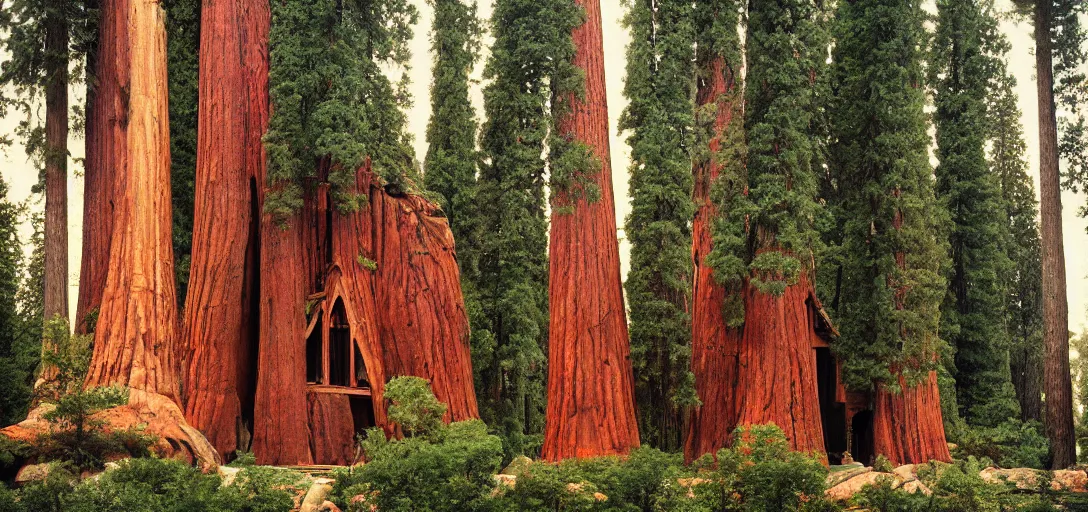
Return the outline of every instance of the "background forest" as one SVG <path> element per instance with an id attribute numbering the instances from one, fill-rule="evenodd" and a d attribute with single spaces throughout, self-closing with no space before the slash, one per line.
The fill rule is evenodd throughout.
<path id="1" fill-rule="evenodd" d="M 566 0 L 499 0 L 470 4 L 455 0 L 356 2 L 346 8 L 299 0 L 272 6 L 270 82 L 272 113 L 263 137 L 270 184 L 262 211 L 286 226 L 303 207 L 315 163 L 339 212 L 358 211 L 370 200 L 356 189 L 356 168 L 365 166 L 388 191 L 421 195 L 439 206 L 452 229 L 471 336 L 471 361 L 480 420 L 442 425 L 428 394 L 389 385 L 390 417 L 406 430 L 405 441 L 368 437 L 362 448 L 375 462 L 367 474 L 342 476 L 341 502 L 354 496 L 351 484 L 404 490 L 403 477 L 429 456 L 474 468 L 461 489 L 470 503 L 497 467 L 522 456 L 567 459 L 545 420 L 565 413 L 549 396 L 550 330 L 568 327 L 548 293 L 565 264 L 555 257 L 556 233 L 573 232 L 575 215 L 615 196 L 626 319 L 613 326 L 630 345 L 636 423 L 605 429 L 630 430 L 647 450 L 611 469 L 565 465 L 541 479 L 543 488 L 595 471 L 617 478 L 598 485 L 646 510 L 677 491 L 621 481 L 632 472 L 661 483 L 654 466 L 680 471 L 688 430 L 721 421 L 704 401 L 709 392 L 696 356 L 708 325 L 726 331 L 753 324 L 765 310 L 750 295 L 799 298 L 829 315 L 845 388 L 891 402 L 915 392 L 940 395 L 940 419 L 898 435 L 948 439 L 968 481 L 982 459 L 1004 467 L 1065 468 L 1077 463 L 1073 438 L 1088 444 L 1088 331 L 1078 335 L 1088 304 L 1082 248 L 1088 248 L 1083 191 L 1088 182 L 1088 5 L 1074 0 L 1032 2 L 864 0 L 830 4 L 793 0 L 792 9 L 721 0 L 684 5 L 641 0 L 602 4 L 611 161 L 602 162 L 566 120 L 598 83 L 579 66 L 576 40 L 567 36 L 584 21 L 579 4 Z M 18 423 L 30 411 L 42 353 L 61 383 L 86 354 L 49 354 L 71 334 L 92 331 L 99 309 L 84 307 L 80 281 L 81 165 L 84 134 L 89 56 L 99 50 L 95 7 L 75 1 L 17 0 L 0 13 L 2 141 L 8 145 L 0 197 L 0 424 Z M 194 243 L 201 8 L 199 0 L 165 1 L 172 233 L 177 309 L 186 305 Z M 773 510 L 822 492 L 821 464 L 787 452 L 824 445 L 784 426 L 735 434 L 771 447 L 754 455 L 743 446 L 695 450 L 737 463 L 717 468 L 753 509 Z M 1045 21 L 1055 62 L 1045 71 L 1054 86 L 1036 98 L 1032 31 Z M 776 478 L 775 463 L 801 469 L 783 497 L 757 506 L 758 480 Z M 1065 206 L 1040 227 L 1039 175 L 1052 186 L 1059 158 Z M 1057 105 L 1054 147 L 1038 143 L 1034 104 L 1051 93 Z M 505 506 L 515 509 L 555 498 L 521 483 Z M 73 391 L 77 416 L 112 405 L 112 397 Z M 956 495 L 957 475 L 937 470 L 925 480 L 942 498 Z M 696 305 L 702 286 L 724 291 L 708 322 Z M 1067 308 L 1066 283 L 1042 278 L 1055 261 L 1069 268 Z M 1054 220 L 1065 221 L 1065 254 L 1053 251 L 1063 239 Z M 372 271 L 377 263 L 361 252 L 352 259 Z M 327 67 L 339 70 L 336 80 L 317 79 Z M 611 170 L 611 191 L 594 181 Z M 893 463 L 913 460 L 908 450 L 892 457 Z M 338 44 L 320 50 L 330 34 Z"/>

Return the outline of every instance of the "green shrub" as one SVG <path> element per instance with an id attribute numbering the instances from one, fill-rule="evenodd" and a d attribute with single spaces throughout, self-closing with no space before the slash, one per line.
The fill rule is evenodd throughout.
<path id="1" fill-rule="evenodd" d="M 1042 433 L 1042 426 L 1036 422 L 1023 422 L 1018 419 L 1009 419 L 993 428 L 969 426 L 960 419 L 948 428 L 949 441 L 958 445 L 953 454 L 956 459 L 965 459 L 972 456 L 981 459 L 988 459 L 1000 467 L 1007 468 L 1024 467 L 1038 469 L 1044 469 L 1048 457 L 1049 447 L 1048 441 Z"/>
<path id="2" fill-rule="evenodd" d="M 389 420 L 399 426 L 406 437 L 413 437 L 419 435 L 428 435 L 439 430 L 443 423 L 442 419 L 447 409 L 447 405 L 439 401 L 430 390 L 428 382 L 422 378 L 409 376 L 402 376 L 391 379 L 386 385 L 384 391 L 384 397 L 389 402 L 388 413 Z"/>
<path id="3" fill-rule="evenodd" d="M 794 510 L 825 510 L 832 506 L 824 496 L 828 471 L 817 456 L 791 451 L 784 433 L 774 424 L 739 428 L 733 434 L 734 446 L 718 452 L 718 466 L 722 481 L 735 485 L 735 498 L 740 504 L 739 510 L 755 512 Z"/>
<path id="4" fill-rule="evenodd" d="M 887 477 L 878 480 L 876 484 L 865 486 L 859 493 L 855 495 L 851 502 L 854 506 L 874 512 L 913 512 L 936 511 L 935 500 L 920 493 L 909 493 L 902 490 L 893 488 L 894 479 Z"/>

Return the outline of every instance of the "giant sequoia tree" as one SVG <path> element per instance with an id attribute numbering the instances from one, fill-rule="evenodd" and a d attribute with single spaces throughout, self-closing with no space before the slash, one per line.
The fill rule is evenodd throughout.
<path id="1" fill-rule="evenodd" d="M 734 393 L 737 425 L 775 423 L 781 427 L 795 450 L 820 451 L 824 447 L 819 406 L 816 400 L 815 355 L 810 342 L 809 300 L 813 292 L 813 260 L 820 241 L 813 221 L 823 212 L 816 198 L 820 162 L 818 147 L 818 91 L 827 56 L 826 12 L 818 1 L 798 0 L 775 3 L 751 3 L 748 9 L 745 131 L 747 135 L 747 166 L 743 172 L 728 174 L 718 207 L 723 218 L 716 222 L 711 262 L 718 280 L 730 286 L 732 298 L 725 312 L 729 325 L 740 327 Z M 696 374 L 696 379 L 719 378 L 711 367 L 706 375 Z"/>
<path id="2" fill-rule="evenodd" d="M 611 172 L 607 102 L 605 85 L 602 24 L 599 0 L 578 0 L 585 13 L 584 21 L 571 32 L 575 49 L 571 63 L 581 71 L 585 87 L 577 87 L 571 78 L 558 82 L 552 90 L 558 136 L 550 140 L 552 211 L 549 251 L 549 362 L 547 420 L 542 455 L 547 460 L 626 453 L 639 445 L 626 316 L 619 269 L 619 255 Z"/>
<path id="3" fill-rule="evenodd" d="M 568 0 L 497 0 L 490 27 L 494 39 L 484 76 L 492 81 L 484 90 L 485 121 L 480 138 L 482 160 L 475 198 L 473 242 L 459 241 L 459 255 L 466 277 L 466 295 L 475 295 L 479 310 L 472 317 L 472 356 L 482 418 L 503 437 L 506 455 L 527 453 L 539 445 L 544 426 L 544 379 L 547 374 L 548 310 L 547 220 L 545 210 L 545 145 L 553 119 L 548 106 L 553 90 L 568 76 L 572 49 L 568 32 L 579 21 L 577 7 Z M 550 22 L 549 30 L 539 29 L 544 19 Z"/>
<path id="4" fill-rule="evenodd" d="M 956 379 L 956 399 L 960 413 L 969 423 L 990 426 L 1019 415 L 1009 372 L 1008 341 L 1003 322 L 1005 294 L 1001 277 L 1010 270 L 1009 260 L 1001 249 L 1004 211 L 997 179 L 990 170 L 985 150 L 987 85 L 995 67 L 992 56 L 986 53 L 985 34 L 994 29 L 994 21 L 985 2 L 980 0 L 962 1 L 938 1 L 937 31 L 934 42 L 930 81 L 935 89 L 937 156 L 940 162 L 936 169 L 938 197 L 945 203 L 952 221 L 950 240 L 952 262 L 948 274 L 948 290 L 942 310 L 942 329 L 955 351 L 953 375 Z"/>
<path id="5" fill-rule="evenodd" d="M 693 151 L 694 201 L 696 209 L 693 225 L 693 244 L 694 284 L 691 310 L 692 324 L 691 351 L 696 394 L 702 404 L 693 409 L 685 434 L 684 449 L 686 459 L 690 461 L 705 453 L 714 453 L 724 447 L 736 422 L 737 404 L 735 398 L 738 346 L 741 334 L 736 316 L 727 313 L 737 311 L 744 279 L 735 275 L 730 278 L 715 272 L 710 260 L 714 246 L 723 248 L 718 254 L 736 258 L 731 249 L 744 242 L 744 192 L 747 186 L 744 162 L 743 119 L 743 98 L 740 76 L 742 57 L 739 27 L 742 12 L 741 3 L 735 0 L 716 0 L 697 3 L 695 12 L 697 84 L 696 146 Z"/>
<path id="6" fill-rule="evenodd" d="M 935 370 L 943 342 L 937 337 L 945 282 L 940 273 L 947 249 L 940 235 L 944 214 L 936 202 L 928 157 L 928 134 L 921 64 L 924 14 L 920 5 L 914 0 L 862 0 L 840 3 L 836 30 L 831 174 L 836 186 L 835 205 L 842 232 L 837 315 L 842 335 L 835 347 L 843 362 L 843 376 L 848 388 L 875 392 L 874 451 L 899 464 L 951 459 L 945 441 Z"/>
<path id="7" fill-rule="evenodd" d="M 624 91 L 630 102 L 620 122 L 620 129 L 630 130 L 631 162 L 630 197 L 633 205 L 624 229 L 631 243 L 631 268 L 625 285 L 630 306 L 631 356 L 634 370 L 640 434 L 644 443 L 673 452 L 681 446 L 683 408 L 696 403 L 690 366 L 691 318 L 688 309 L 691 299 L 692 264 L 688 245 L 692 235 L 690 224 L 694 209 L 690 150 L 693 142 L 694 10 L 692 4 L 672 3 L 659 4 L 646 0 L 631 3 L 625 22 L 633 37 L 627 52 L 627 75 Z"/>

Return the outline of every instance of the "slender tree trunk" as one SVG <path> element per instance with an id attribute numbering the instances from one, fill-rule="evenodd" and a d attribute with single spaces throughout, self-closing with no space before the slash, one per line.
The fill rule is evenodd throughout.
<path id="1" fill-rule="evenodd" d="M 67 171 L 68 105 L 68 28 L 65 21 L 57 12 L 46 16 L 45 56 L 47 69 L 46 100 L 45 190 L 44 257 L 44 320 L 50 321 L 58 317 L 67 321 L 68 311 Z M 38 383 L 52 380 L 56 374 L 56 368 L 47 363 L 42 365 Z M 55 347 L 43 339 L 42 350 L 44 360 L 46 353 L 55 351 Z M 52 9 L 60 9 L 55 4 Z"/>
<path id="2" fill-rule="evenodd" d="M 193 239 L 188 298 L 184 314 L 183 337 L 187 350 L 187 378 L 185 382 L 185 408 L 187 420 L 206 434 L 222 457 L 247 448 L 240 444 L 238 433 L 249 419 L 244 404 L 252 404 L 256 334 L 251 320 L 258 314 L 255 293 L 256 252 L 258 241 L 252 223 L 259 222 L 253 185 L 258 176 L 264 176 L 264 154 L 261 140 L 268 121 L 268 37 L 270 14 L 268 2 L 236 0 L 203 0 L 202 13 L 200 80 L 198 141 Z"/>
<path id="3" fill-rule="evenodd" d="M 723 314 L 729 292 L 714 278 L 714 271 L 705 261 L 713 248 L 712 239 L 714 223 L 720 213 L 710 196 L 711 186 L 718 179 L 722 164 L 713 157 L 694 168 L 695 177 L 694 198 L 697 210 L 693 225 L 693 255 L 695 280 L 693 289 L 692 334 L 692 370 L 695 376 L 695 389 L 703 405 L 693 410 L 687 426 L 684 444 L 685 459 L 689 462 L 704 454 L 713 453 L 726 446 L 737 421 L 736 399 L 738 351 L 742 333 L 741 329 L 729 327 Z M 719 56 L 710 64 L 708 76 L 700 80 L 697 95 L 697 106 L 717 105 L 714 134 L 708 146 L 713 155 L 718 152 L 734 114 L 733 105 L 727 103 L 735 88 L 735 73 Z"/>
<path id="4" fill-rule="evenodd" d="M 128 10 L 126 0 L 102 0 L 100 7 L 99 33 L 94 68 L 94 81 L 89 85 L 86 136 L 82 256 L 75 327 L 77 332 L 84 333 L 93 330 L 105 287 L 116 208 L 115 202 L 116 174 L 126 165 L 127 152 L 129 60 Z"/>
<path id="5" fill-rule="evenodd" d="M 587 13 L 586 23 L 575 29 L 573 34 L 576 50 L 573 64 L 585 71 L 585 99 L 567 98 L 572 109 L 560 122 L 560 134 L 589 145 L 602 165 L 596 176 L 584 176 L 600 188 L 600 199 L 592 202 L 570 196 L 567 191 L 552 191 L 558 194 L 556 203 L 573 206 L 573 213 L 553 209 L 550 239 L 550 306 L 548 402 L 542 458 L 552 461 L 564 459 L 626 453 L 640 444 L 634 410 L 633 379 L 625 310 L 620 278 L 618 245 L 611 174 L 607 104 L 605 87 L 602 24 L 599 0 L 578 0 Z"/>
<path id="6" fill-rule="evenodd" d="M 1069 352 L 1068 310 L 1063 235 L 1057 128 L 1053 86 L 1053 68 L 1051 38 L 1051 2 L 1047 0 L 1036 0 L 1035 23 L 1037 82 L 1039 109 L 1040 175 L 1040 204 L 1043 278 L 1044 368 L 1044 388 L 1046 400 L 1046 428 L 1051 447 L 1052 469 L 1066 468 L 1076 463 L 1076 457 Z"/>

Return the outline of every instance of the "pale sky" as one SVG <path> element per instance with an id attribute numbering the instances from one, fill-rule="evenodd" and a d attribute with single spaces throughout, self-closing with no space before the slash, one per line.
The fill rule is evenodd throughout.
<path id="1" fill-rule="evenodd" d="M 622 238 L 622 226 L 629 210 L 628 178 L 629 149 L 625 142 L 626 135 L 616 132 L 617 120 L 626 104 L 622 91 L 625 64 L 624 53 L 629 37 L 620 24 L 624 9 L 620 0 L 602 0 L 605 62 L 611 132 L 611 155 L 618 226 L 621 238 L 621 262 L 626 276 L 629 247 Z M 1088 324 L 1088 257 L 1084 256 L 1088 246 L 1088 220 L 1078 217 L 1077 209 L 1086 203 L 1086 196 L 1065 192 L 1062 197 L 1070 316 L 1070 329 L 1079 332 Z M 1024 114 L 1023 120 L 1032 175 L 1038 185 L 1037 108 L 1034 75 L 1033 41 L 1030 24 L 1003 22 L 1002 28 L 1011 43 L 1010 66 L 1018 81 L 1019 105 Z M 414 136 L 418 159 L 422 161 L 426 151 L 425 131 L 430 113 L 429 91 L 431 60 L 428 35 L 431 27 L 431 13 L 425 0 L 411 0 L 422 12 L 414 41 L 411 75 L 414 106 L 409 112 L 409 130 Z M 69 229 L 70 309 L 74 317 L 82 239 L 83 179 L 77 174 L 80 167 L 73 161 L 69 168 L 75 171 L 69 181 Z M 37 172 L 26 160 L 22 147 L 16 145 L 0 156 L 0 175 L 10 185 L 9 197 L 15 201 L 27 200 Z M 11 134 L 19 120 L 18 115 L 0 119 L 0 133 Z M 84 141 L 73 138 L 68 145 L 74 161 L 84 154 Z M 478 115 L 482 112 L 482 83 L 473 84 L 472 92 Z M 480 17 L 490 18 L 493 0 L 479 0 Z M 72 93 L 72 103 L 82 102 L 82 89 Z M 27 224 L 20 232 L 24 240 L 30 239 L 31 229 Z M 474 75 L 479 79 L 483 66 L 482 58 Z M 44 202 L 38 201 L 32 207 L 40 211 Z M 998 0 L 1006 8 L 1009 0 Z"/>

